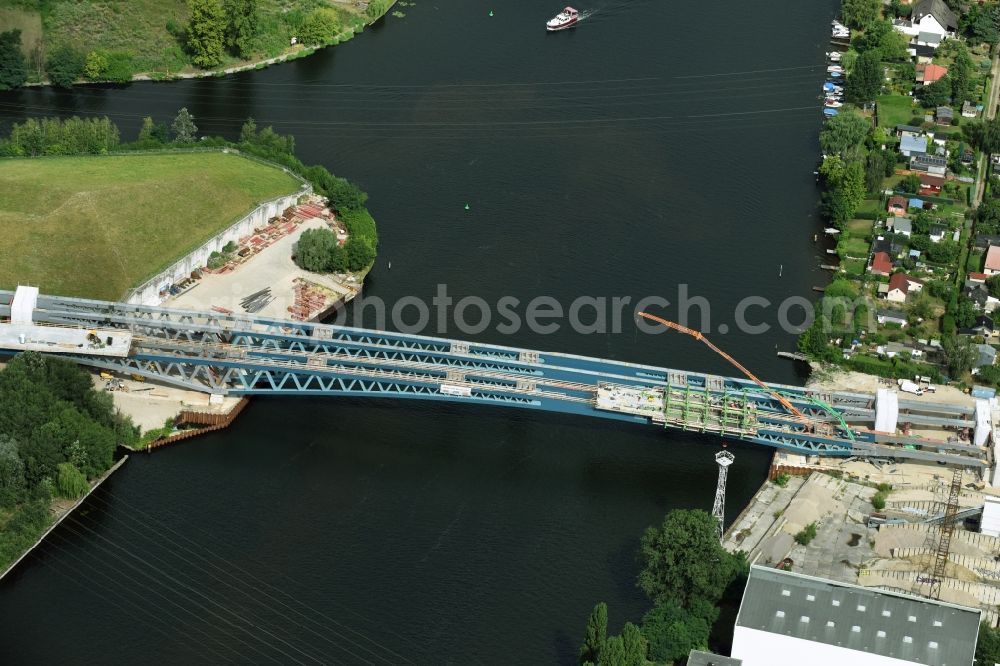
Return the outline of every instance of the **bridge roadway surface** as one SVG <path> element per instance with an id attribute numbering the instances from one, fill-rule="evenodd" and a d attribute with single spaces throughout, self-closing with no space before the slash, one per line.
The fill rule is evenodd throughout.
<path id="1" fill-rule="evenodd" d="M 746 378 L 718 376 L 612 360 L 407 334 L 287 320 L 39 295 L 32 319 L 40 327 L 77 327 L 127 331 L 133 336 L 127 356 L 113 357 L 97 350 L 58 354 L 92 367 L 137 374 L 164 383 L 205 392 L 233 395 L 277 394 L 394 397 L 506 406 L 614 419 L 710 433 L 805 454 L 919 459 L 975 467 L 985 467 L 984 450 L 956 440 L 947 443 L 896 434 L 874 433 L 875 395 L 864 393 L 822 393 L 795 386 L 770 384 L 810 418 L 806 423 L 791 413 L 772 395 Z M 919 425 L 974 428 L 973 406 L 899 400 L 900 421 Z M 10 318 L 13 292 L 0 290 L 0 318 Z M 15 353 L 22 349 L 10 335 L 0 345 L 0 353 Z"/>

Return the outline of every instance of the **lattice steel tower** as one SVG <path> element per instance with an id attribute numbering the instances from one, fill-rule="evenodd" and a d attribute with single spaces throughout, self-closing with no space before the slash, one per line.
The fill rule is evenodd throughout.
<path id="1" fill-rule="evenodd" d="M 721 542 L 724 531 L 725 503 L 725 495 L 728 470 L 729 466 L 734 462 L 734 455 L 728 451 L 724 450 L 719 452 L 715 455 L 715 459 L 719 467 L 717 487 L 712 511 L 712 515 L 716 518 L 718 525 L 718 535 Z"/>

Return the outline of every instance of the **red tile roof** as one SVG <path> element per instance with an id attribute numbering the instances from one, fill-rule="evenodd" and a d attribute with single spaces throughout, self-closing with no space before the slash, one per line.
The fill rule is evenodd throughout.
<path id="1" fill-rule="evenodd" d="M 899 289 L 901 291 L 905 294 L 907 294 L 910 288 L 910 283 L 916 283 L 923 284 L 920 280 L 910 277 L 904 273 L 900 272 L 892 275 L 889 282 L 889 290 Z"/>
<path id="2" fill-rule="evenodd" d="M 940 189 L 943 185 L 945 181 L 944 177 L 928 174 L 920 174 L 919 178 L 922 187 L 932 187 Z"/>
<path id="3" fill-rule="evenodd" d="M 928 64 L 923 66 L 923 83 L 926 84 L 932 83 L 940 79 L 948 73 L 948 69 L 942 66 L 933 64 Z M 921 67 L 919 64 L 917 68 L 918 78 L 921 71 Z"/>
<path id="4" fill-rule="evenodd" d="M 891 272 L 893 266 L 890 256 L 885 252 L 876 252 L 873 257 L 870 269 L 872 273 L 881 273 L 887 275 Z"/>
<path id="5" fill-rule="evenodd" d="M 1000 271 L 1000 246 L 991 246 L 987 252 L 985 260 L 984 268 L 995 272 Z"/>
<path id="6" fill-rule="evenodd" d="M 973 280 L 984 281 L 990 277 L 987 274 L 979 272 L 968 272 L 968 280 Z"/>

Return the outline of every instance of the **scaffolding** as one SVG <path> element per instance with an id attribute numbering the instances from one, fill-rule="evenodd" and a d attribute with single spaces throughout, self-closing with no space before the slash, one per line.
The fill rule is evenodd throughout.
<path id="1" fill-rule="evenodd" d="M 715 497 L 713 504 L 712 514 L 717 522 L 718 536 L 721 543 L 724 533 L 725 503 L 725 493 L 729 466 L 734 462 L 734 455 L 728 451 L 724 450 L 716 453 L 715 458 L 717 464 L 719 468 L 717 485 Z"/>
<path id="2" fill-rule="evenodd" d="M 757 429 L 757 408 L 755 403 L 748 399 L 744 391 L 734 391 L 724 388 L 721 393 L 716 393 L 707 387 L 693 387 L 686 385 L 682 387 L 672 386 L 664 390 L 663 411 L 663 423 L 665 428 L 672 427 L 699 432 L 709 432 L 738 437 L 754 433 Z"/>

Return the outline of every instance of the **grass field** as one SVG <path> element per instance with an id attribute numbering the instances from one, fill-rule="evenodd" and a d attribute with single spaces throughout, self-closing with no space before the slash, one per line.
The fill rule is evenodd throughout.
<path id="1" fill-rule="evenodd" d="M 38 286 L 44 293 L 114 300 L 122 298 L 127 292 L 253 209 L 258 202 L 298 190 L 301 183 L 282 171 L 227 153 L 177 153 L 165 154 L 88 157 L 43 158 L 0 161 L 0 288 L 14 288 L 18 283 Z"/>
<path id="2" fill-rule="evenodd" d="M 878 126 L 883 127 L 894 127 L 899 124 L 909 124 L 915 112 L 921 111 L 913 105 L 912 98 L 900 95 L 885 95 L 877 98 L 877 108 Z"/>
<path id="3" fill-rule="evenodd" d="M 191 64 L 191 55 L 184 48 L 175 33 L 184 28 L 189 18 L 187 0 L 48 0 L 40 3 L 35 0 L 0 0 L 0 31 L 7 26 L 22 28 L 23 51 L 33 61 L 34 44 L 41 42 L 42 49 L 37 53 L 46 53 L 59 46 L 68 45 L 83 53 L 100 50 L 126 57 L 134 72 L 166 75 L 197 71 Z M 300 49 L 290 47 L 290 40 L 309 11 L 318 7 L 331 7 L 339 14 L 345 33 L 350 35 L 349 23 L 366 20 L 363 9 L 353 3 L 330 0 L 260 0 L 260 32 L 254 43 L 254 60 L 275 56 Z M 233 66 L 243 61 L 227 53 L 220 67 Z M 40 68 L 32 62 L 32 77 Z M 167 25 L 175 26 L 173 35 Z"/>

